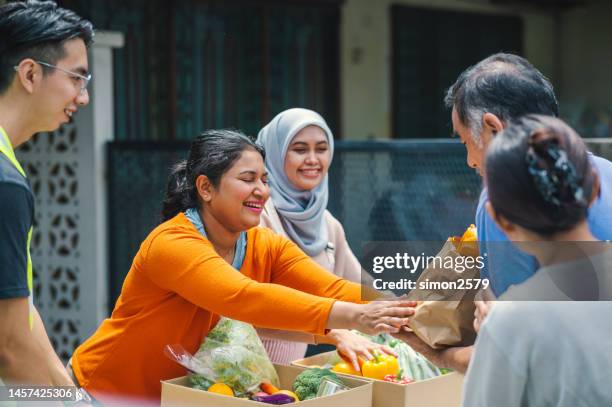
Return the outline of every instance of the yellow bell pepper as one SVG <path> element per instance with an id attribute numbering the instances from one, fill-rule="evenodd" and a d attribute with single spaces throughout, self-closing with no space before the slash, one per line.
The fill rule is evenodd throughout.
<path id="1" fill-rule="evenodd" d="M 391 374 L 396 374 L 399 368 L 397 358 L 391 355 L 374 353 L 374 359 L 364 362 L 362 368 L 362 373 L 364 377 L 383 380 L 386 375 Z"/>
<path id="2" fill-rule="evenodd" d="M 337 363 L 332 369 L 333 372 L 352 375 L 361 376 L 360 372 L 355 370 L 351 363 L 350 363 L 344 361 Z"/>

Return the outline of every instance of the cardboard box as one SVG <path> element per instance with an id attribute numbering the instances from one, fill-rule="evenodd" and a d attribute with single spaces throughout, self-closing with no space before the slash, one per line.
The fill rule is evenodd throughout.
<path id="1" fill-rule="evenodd" d="M 461 405 L 462 390 L 464 375 L 454 372 L 426 380 L 417 381 L 406 385 L 396 384 L 375 379 L 362 378 L 374 382 L 372 401 L 372 407 L 452 407 Z M 323 366 L 328 363 L 336 364 L 340 359 L 336 352 L 332 351 L 292 362 L 293 365 L 301 367 L 318 366 Z M 338 374 L 343 378 L 356 376 Z"/>
<path id="2" fill-rule="evenodd" d="M 256 406 L 272 406 L 269 404 L 261 403 L 249 400 L 226 396 L 195 389 L 188 387 L 188 375 L 170 380 L 162 381 L 161 407 L 200 407 L 204 406 L 225 407 Z M 290 404 L 292 406 L 297 405 L 307 407 L 337 407 L 341 406 L 362 407 L 371 407 L 372 397 L 372 382 L 362 379 L 348 376 L 344 376 L 341 381 L 352 389 L 332 395 Z M 293 366 L 274 365 L 279 376 L 281 388 L 290 390 L 295 377 L 305 369 Z"/>

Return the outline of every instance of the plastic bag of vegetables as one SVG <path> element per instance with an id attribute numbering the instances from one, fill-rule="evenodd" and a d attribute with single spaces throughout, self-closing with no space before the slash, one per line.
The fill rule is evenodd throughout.
<path id="1" fill-rule="evenodd" d="M 222 317 L 216 326 L 209 333 L 201 345 L 194 357 L 190 359 L 184 355 L 185 352 L 173 352 L 172 358 L 186 367 L 194 373 L 190 379 L 192 386 L 204 390 L 211 382 L 224 383 L 232 388 L 236 396 L 243 396 L 258 390 L 260 384 L 264 381 L 279 387 L 279 378 L 253 326 L 246 323 Z M 177 357 L 176 353 L 183 353 Z"/>
<path id="2" fill-rule="evenodd" d="M 415 351 L 407 344 L 401 341 L 396 340 L 396 344 L 391 343 L 390 345 L 397 354 L 398 363 L 403 372 L 415 381 L 419 380 L 423 380 L 438 376 L 442 374 L 439 368 L 434 365 L 419 353 Z"/>
<path id="3" fill-rule="evenodd" d="M 254 327 L 249 324 L 223 317 L 205 339 L 194 357 L 199 360 L 212 371 L 214 377 L 208 377 L 216 382 L 221 382 L 230 386 L 237 395 L 245 394 L 254 390 L 263 382 L 267 382 L 279 387 L 278 376 Z"/>

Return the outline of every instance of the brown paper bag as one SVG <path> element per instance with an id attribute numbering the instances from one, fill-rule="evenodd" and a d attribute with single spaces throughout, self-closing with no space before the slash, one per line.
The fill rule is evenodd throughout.
<path id="1" fill-rule="evenodd" d="M 473 344 L 476 336 L 473 325 L 475 307 L 474 298 L 477 290 L 473 289 L 469 290 L 420 289 L 412 290 L 408 298 L 420 301 L 411 320 L 411 328 L 419 338 L 433 348 L 437 349 L 450 346 L 467 346 Z M 451 268 L 440 267 L 436 265 L 427 267 L 422 273 L 417 281 L 417 285 L 423 281 L 448 282 L 457 281 L 461 279 L 478 279 L 480 274 L 477 267 L 468 268 L 460 274 Z M 462 256 L 456 247 L 457 239 L 449 238 L 436 257 L 444 258 L 449 257 L 456 258 Z M 478 254 L 477 242 L 470 242 L 468 246 L 461 247 L 461 254 L 475 258 Z"/>

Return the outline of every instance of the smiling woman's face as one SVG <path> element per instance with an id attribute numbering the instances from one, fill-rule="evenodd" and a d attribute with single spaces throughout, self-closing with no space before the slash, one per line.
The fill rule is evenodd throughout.
<path id="1" fill-rule="evenodd" d="M 324 130 L 317 126 L 312 125 L 304 128 L 293 137 L 287 151 L 285 159 L 284 168 L 285 173 L 290 182 L 297 188 L 301 190 L 311 190 L 320 184 L 323 180 L 328 171 L 331 160 L 331 153 L 327 136 Z"/>
<path id="2" fill-rule="evenodd" d="M 222 224 L 229 230 L 236 232 L 242 231 L 258 225 L 263 207 L 269 195 L 269 190 L 267 182 L 267 174 L 261 154 L 251 149 L 247 149 L 228 171 L 222 176 L 217 188 L 212 188 L 211 195 L 207 202 L 207 210 Z"/>

